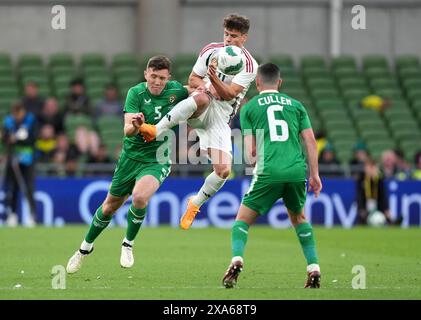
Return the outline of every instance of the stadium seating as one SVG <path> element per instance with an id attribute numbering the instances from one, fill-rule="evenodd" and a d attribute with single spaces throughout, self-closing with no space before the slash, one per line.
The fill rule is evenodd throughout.
<path id="1" fill-rule="evenodd" d="M 364 141 L 372 154 L 379 158 L 383 149 L 390 147 L 397 147 L 403 150 L 408 161 L 421 147 L 421 66 L 419 57 L 415 55 L 400 55 L 390 62 L 384 55 L 365 55 L 359 61 L 353 56 L 345 55 L 328 59 L 319 55 L 307 55 L 300 57 L 281 53 L 269 55 L 267 60 L 277 64 L 281 70 L 283 81 L 281 91 L 301 101 L 307 110 L 315 131 L 324 130 L 336 150 L 339 160 L 343 162 L 349 161 L 353 145 L 358 141 Z M 54 53 L 47 57 L 32 53 L 21 54 L 13 61 L 9 53 L 0 53 L 0 117 L 4 118 L 13 102 L 22 95 L 25 84 L 31 81 L 38 84 L 40 92 L 43 96 L 57 96 L 60 108 L 69 92 L 69 82 L 76 77 L 81 77 L 85 80 L 87 94 L 95 104 L 102 98 L 105 86 L 110 83 L 116 83 L 121 100 L 125 99 L 128 89 L 143 80 L 143 71 L 149 58 L 156 53 L 139 55 L 131 53 L 117 53 L 108 60 L 103 53 L 88 53 L 78 56 L 68 53 Z M 121 144 L 121 119 L 104 117 L 96 122 L 100 135 L 111 151 Z M 196 60 L 196 54 L 181 53 L 173 56 L 172 78 L 186 84 L 192 67 Z M 364 96 L 375 94 L 389 99 L 390 105 L 383 114 L 370 110 L 361 108 L 360 101 Z M 65 124 L 72 135 L 76 125 L 81 124 L 92 126 L 92 119 L 68 117 Z M 256 87 L 252 84 L 246 96 L 249 100 L 258 93 Z"/>
<path id="2" fill-rule="evenodd" d="M 112 66 L 114 70 L 121 68 L 137 68 L 139 64 L 138 58 L 135 54 L 129 53 L 120 53 L 115 55 L 114 55 L 112 59 Z"/>
<path id="3" fill-rule="evenodd" d="M 73 58 L 72 54 L 66 53 L 57 53 L 49 56 L 49 67 L 53 69 L 59 67 L 69 67 L 71 68 L 75 66 L 74 58 Z"/>

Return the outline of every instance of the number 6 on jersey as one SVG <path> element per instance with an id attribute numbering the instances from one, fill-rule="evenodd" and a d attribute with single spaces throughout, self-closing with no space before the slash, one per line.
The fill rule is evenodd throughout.
<path id="1" fill-rule="evenodd" d="M 270 134 L 270 140 L 274 142 L 277 141 L 282 142 L 286 141 L 289 137 L 289 133 L 287 121 L 279 119 L 275 119 L 275 112 L 279 111 L 282 112 L 283 110 L 283 106 L 279 105 L 273 105 L 269 107 L 268 106 L 267 112 Z M 278 134 L 277 129 L 278 126 L 282 127 L 281 128 L 281 135 Z"/>

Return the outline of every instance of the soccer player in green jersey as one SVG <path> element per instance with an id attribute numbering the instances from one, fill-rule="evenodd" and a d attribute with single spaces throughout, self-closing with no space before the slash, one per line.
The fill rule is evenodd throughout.
<path id="1" fill-rule="evenodd" d="M 307 167 L 300 141 L 300 135 L 305 144 L 310 170 L 309 183 L 309 191 L 313 190 L 317 198 L 322 188 L 322 184 L 319 177 L 316 142 L 306 110 L 300 102 L 278 91 L 281 81 L 279 68 L 270 62 L 259 67 L 257 72 L 256 83 L 259 94 L 250 100 L 240 111 L 240 121 L 248 156 L 251 158 L 257 156 L 253 178 L 249 189 L 243 199 L 234 224 L 232 228 L 232 261 L 223 279 L 223 284 L 227 289 L 235 286 L 239 275 L 243 267 L 243 258 L 250 225 L 255 221 L 258 216 L 266 214 L 278 199 L 282 198 L 287 209 L 290 220 L 293 225 L 307 261 L 307 275 L 306 288 L 320 288 L 320 269 L 312 226 L 306 220 L 303 210 L 306 198 L 306 175 Z"/>
<path id="2" fill-rule="evenodd" d="M 170 60 L 164 56 L 155 56 L 150 59 L 144 72 L 146 81 L 131 88 L 128 92 L 124 108 L 124 136 L 123 149 L 115 169 L 110 188 L 105 200 L 95 213 L 88 231 L 79 249 L 70 259 L 67 266 L 67 273 L 75 273 L 81 268 L 83 260 L 93 249 L 94 241 L 110 222 L 114 214 L 132 193 L 132 203 L 127 215 L 127 231 L 122 243 L 120 263 L 122 267 L 129 268 L 133 266 L 134 260 L 132 249 L 133 243 L 145 217 L 147 204 L 150 198 L 158 189 L 170 172 L 170 162 L 158 157 L 158 150 L 166 141 L 155 141 L 151 143 L 145 143 L 139 132 L 139 126 L 145 121 L 152 123 L 156 123 L 170 111 L 172 107 L 180 101 L 188 97 L 189 90 L 178 82 L 170 81 Z"/>

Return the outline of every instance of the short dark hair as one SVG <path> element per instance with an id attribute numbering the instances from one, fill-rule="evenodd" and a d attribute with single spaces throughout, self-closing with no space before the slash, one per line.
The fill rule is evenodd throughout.
<path id="1" fill-rule="evenodd" d="M 20 112 L 22 111 L 26 111 L 26 109 L 23 104 L 22 101 L 18 100 L 19 101 L 14 101 L 11 106 L 11 112 L 14 113 Z"/>
<path id="2" fill-rule="evenodd" d="M 276 85 L 278 80 L 280 79 L 280 70 L 278 66 L 272 63 L 267 63 L 260 65 L 258 68 L 257 74 L 259 75 L 262 80 L 264 84 L 271 85 Z"/>
<path id="3" fill-rule="evenodd" d="M 32 86 L 38 88 L 38 86 L 37 82 L 36 82 L 32 80 L 29 80 L 31 81 L 27 81 L 25 84 L 25 88 L 27 86 Z"/>
<path id="4" fill-rule="evenodd" d="M 70 86 L 72 86 L 79 85 L 84 86 L 84 82 L 82 78 L 75 78 L 70 82 Z"/>
<path id="5" fill-rule="evenodd" d="M 225 28 L 229 30 L 235 30 L 240 32 L 243 34 L 248 33 L 250 26 L 250 22 L 248 18 L 244 16 L 239 15 L 235 13 L 234 14 L 230 14 L 225 17 L 224 20 L 224 28 Z"/>
<path id="6" fill-rule="evenodd" d="M 147 64 L 147 69 L 150 68 L 153 70 L 163 70 L 167 69 L 170 73 L 171 69 L 171 62 L 169 58 L 165 56 L 161 55 L 157 55 L 150 58 Z"/>
<path id="7" fill-rule="evenodd" d="M 393 150 L 395 154 L 398 158 L 403 159 L 405 158 L 405 154 L 404 154 L 403 150 L 399 149 L 395 149 Z"/>
<path id="8" fill-rule="evenodd" d="M 116 90 L 117 90 L 117 86 L 112 82 L 113 83 L 108 83 L 105 88 L 107 90 L 111 89 Z"/>

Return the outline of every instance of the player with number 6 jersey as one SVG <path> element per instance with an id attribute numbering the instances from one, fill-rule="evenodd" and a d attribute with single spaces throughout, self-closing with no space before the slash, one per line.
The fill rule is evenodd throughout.
<path id="1" fill-rule="evenodd" d="M 311 128 L 311 124 L 306 111 L 302 104 L 298 101 L 286 95 L 275 90 L 265 90 L 253 98 L 241 109 L 240 118 L 243 135 L 252 134 L 256 136 L 256 131 L 260 131 L 265 138 L 263 144 L 260 144 L 258 150 L 258 161 L 255 169 L 260 181 L 288 182 L 305 181 L 306 177 L 306 164 L 305 157 L 302 150 L 299 133 L 305 129 Z"/>
<path id="2" fill-rule="evenodd" d="M 256 84 L 259 94 L 246 104 L 241 110 L 240 114 L 241 126 L 248 157 L 252 160 L 257 158 L 253 178 L 248 191 L 244 196 L 232 229 L 232 259 L 223 279 L 223 285 L 227 288 L 235 287 L 239 275 L 243 268 L 243 257 L 249 228 L 259 216 L 267 213 L 278 199 L 283 199 L 291 222 L 294 227 L 307 262 L 307 278 L 305 288 L 320 288 L 320 270 L 313 231 L 311 224 L 307 222 L 304 213 L 304 206 L 306 198 L 306 164 L 300 141 L 301 137 L 306 147 L 310 170 L 309 189 L 313 189 L 317 198 L 322 186 L 318 172 L 317 146 L 306 110 L 300 102 L 278 91 L 281 81 L 279 68 L 270 62 L 259 67 L 256 79 Z"/>

